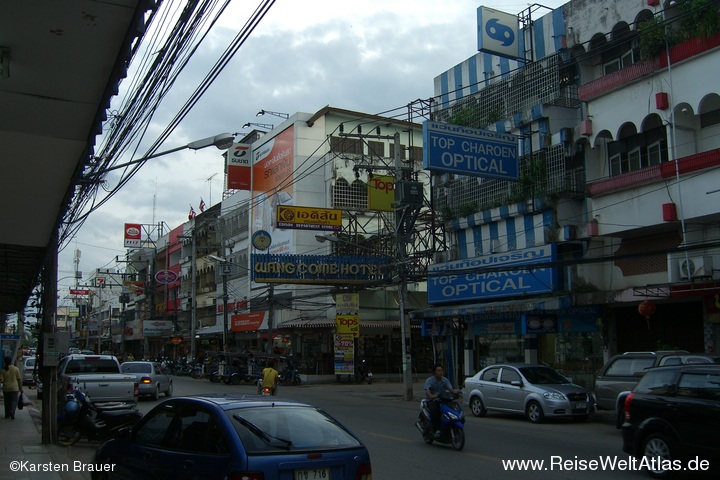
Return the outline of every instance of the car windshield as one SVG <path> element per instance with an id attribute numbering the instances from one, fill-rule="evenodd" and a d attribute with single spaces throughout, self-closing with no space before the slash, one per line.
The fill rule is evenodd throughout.
<path id="1" fill-rule="evenodd" d="M 361 443 L 341 425 L 325 413 L 312 407 L 296 406 L 283 406 L 269 405 L 263 406 L 233 409 L 226 412 L 232 420 L 236 430 L 248 453 L 261 453 L 279 449 L 288 450 L 327 450 L 360 447 Z"/>
<path id="2" fill-rule="evenodd" d="M 569 380 L 553 369 L 545 367 L 521 367 L 519 370 L 530 384 L 565 384 L 570 383 Z"/>
<path id="3" fill-rule="evenodd" d="M 148 363 L 123 363 L 121 366 L 122 373 L 151 373 L 151 365 Z"/>

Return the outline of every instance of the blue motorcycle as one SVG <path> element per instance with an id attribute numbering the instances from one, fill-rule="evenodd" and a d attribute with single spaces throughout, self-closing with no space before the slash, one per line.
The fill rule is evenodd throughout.
<path id="1" fill-rule="evenodd" d="M 452 399 L 439 399 L 433 400 L 423 399 L 421 402 L 421 409 L 416 426 L 420 431 L 426 444 L 431 444 L 434 442 L 451 445 L 454 450 L 460 451 L 464 448 L 465 440 L 464 428 L 465 416 L 463 411 L 457 400 L 461 396 L 455 392 Z M 430 401 L 440 402 L 441 420 L 439 435 L 436 435 L 433 429 L 429 404 Z"/>

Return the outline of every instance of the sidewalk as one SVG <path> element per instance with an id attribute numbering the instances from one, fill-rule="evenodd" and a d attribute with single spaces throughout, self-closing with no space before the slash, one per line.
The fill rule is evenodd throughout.
<path id="1" fill-rule="evenodd" d="M 17 411 L 15 420 L 7 419 L 0 417 L 0 437 L 2 441 L 0 448 L 0 480 L 90 480 L 90 473 L 75 472 L 71 449 L 54 445 L 42 445 L 40 410 L 32 406 L 28 406 L 23 409 Z M 33 402 L 37 402 L 34 390 L 25 390 Z"/>

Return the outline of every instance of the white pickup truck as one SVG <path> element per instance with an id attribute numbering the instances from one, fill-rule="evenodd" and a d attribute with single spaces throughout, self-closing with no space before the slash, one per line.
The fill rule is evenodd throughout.
<path id="1" fill-rule="evenodd" d="M 59 387 L 68 392 L 77 387 L 86 393 L 93 402 L 119 402 L 136 404 L 138 399 L 138 384 L 135 375 L 121 373 L 120 365 L 116 357 L 109 355 L 91 355 L 71 354 L 62 359 L 58 368 Z"/>

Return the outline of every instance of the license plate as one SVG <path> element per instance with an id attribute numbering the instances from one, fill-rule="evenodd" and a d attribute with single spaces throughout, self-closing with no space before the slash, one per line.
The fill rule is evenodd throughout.
<path id="1" fill-rule="evenodd" d="M 330 468 L 318 468 L 316 469 L 310 469 L 294 470 L 294 480 L 330 480 Z"/>
<path id="2" fill-rule="evenodd" d="M 586 409 L 587 407 L 587 406 L 586 402 L 578 402 L 580 403 L 576 403 L 575 406 L 576 409 Z"/>

